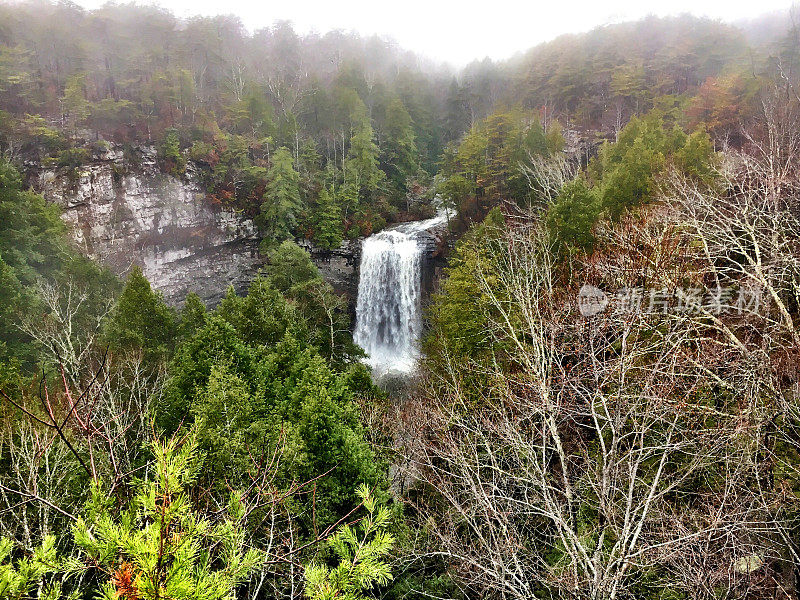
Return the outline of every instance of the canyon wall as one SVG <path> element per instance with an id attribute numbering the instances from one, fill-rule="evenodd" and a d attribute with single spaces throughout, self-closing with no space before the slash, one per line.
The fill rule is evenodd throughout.
<path id="1" fill-rule="evenodd" d="M 122 150 L 110 149 L 90 164 L 70 172 L 42 170 L 33 179 L 32 184 L 47 200 L 61 206 L 63 219 L 71 226 L 75 241 L 87 255 L 98 260 L 123 278 L 133 265 L 139 265 L 155 289 L 162 292 L 166 301 L 174 305 L 181 304 L 189 292 L 196 292 L 207 304 L 216 305 L 231 284 L 238 292 L 245 289 L 263 263 L 258 251 L 258 237 L 254 222 L 235 211 L 211 206 L 190 167 L 184 180 L 161 173 L 157 167 L 155 150 L 150 148 L 139 149 L 135 167 L 124 160 Z"/>
<path id="2" fill-rule="evenodd" d="M 324 279 L 329 282 L 336 292 L 347 297 L 350 304 L 354 303 L 358 288 L 359 267 L 361 256 L 362 238 L 354 240 L 345 240 L 338 249 L 323 249 L 315 246 L 308 240 L 298 240 L 297 243 L 309 253 L 312 260 L 319 270 Z"/>
<path id="3" fill-rule="evenodd" d="M 243 293 L 265 262 L 258 250 L 259 236 L 252 220 L 233 210 L 213 206 L 208 200 L 190 163 L 185 177 L 180 179 L 162 173 L 158 168 L 155 149 L 146 147 L 137 149 L 135 161 L 126 160 L 121 149 L 113 147 L 94 158 L 92 162 L 75 170 L 37 170 L 30 179 L 33 187 L 49 201 L 58 204 L 78 246 L 87 255 L 98 260 L 123 278 L 135 264 L 140 266 L 153 287 L 162 293 L 167 303 L 180 306 L 189 292 L 195 292 L 210 306 L 217 305 L 230 285 Z M 354 317 L 363 239 L 344 241 L 339 248 L 328 250 L 318 248 L 305 239 L 297 242 L 309 252 L 322 275 L 337 292 L 345 296 Z M 425 247 L 422 277 L 423 295 L 428 298 L 443 263 L 437 256 L 441 248 L 441 231 L 424 232 Z"/>

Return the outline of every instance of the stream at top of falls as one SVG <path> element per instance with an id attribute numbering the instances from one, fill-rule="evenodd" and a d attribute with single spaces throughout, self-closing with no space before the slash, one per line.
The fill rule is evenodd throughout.
<path id="1" fill-rule="evenodd" d="M 422 268 L 426 247 L 423 233 L 447 222 L 447 212 L 440 210 L 435 218 L 399 224 L 368 237 L 363 243 L 359 273 L 354 340 L 367 354 L 366 362 L 377 378 L 389 376 L 408 376 L 414 372 L 419 356 L 419 341 L 422 331 L 421 305 L 422 287 Z"/>

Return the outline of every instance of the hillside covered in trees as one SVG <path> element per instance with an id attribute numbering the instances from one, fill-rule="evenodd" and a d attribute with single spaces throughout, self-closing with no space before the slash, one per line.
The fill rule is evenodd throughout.
<path id="1" fill-rule="evenodd" d="M 340 32 L 298 35 L 287 22 L 250 33 L 236 17 L 180 19 L 157 7 L 109 4 L 90 12 L 68 2 L 0 4 L 0 598 L 144 600 L 514 598 L 699 600 L 800 598 L 800 34 L 790 19 L 753 21 L 745 29 L 689 16 L 624 23 L 557 38 L 505 62 L 476 61 L 459 72 L 403 50 L 388 40 Z M 228 209 L 257 224 L 265 266 L 244 294 L 231 289 L 215 307 L 190 293 L 180 306 L 169 306 L 136 265 L 121 278 L 80 253 L 58 207 L 32 187 L 44 169 L 74 178 L 113 147 L 124 154 L 115 170 L 136 172 L 144 150 L 154 147 L 159 169 L 171 178 L 200 182 L 209 206 Z M 421 220 L 447 208 L 446 234 L 435 250 L 446 263 L 426 308 L 417 370 L 399 386 L 375 378 L 353 338 L 350 311 L 298 241 L 329 251 L 402 221 Z"/>
<path id="2" fill-rule="evenodd" d="M 185 21 L 155 7 L 111 5 L 90 12 L 68 3 L 3 5 L 0 21 L 2 143 L 6 156 L 20 164 L 78 168 L 110 142 L 131 148 L 128 158 L 135 166 L 137 144 L 156 145 L 164 172 L 184 177 L 188 162 L 197 168 L 210 202 L 234 207 L 257 219 L 266 238 L 309 237 L 323 246 L 335 247 L 342 238 L 368 234 L 391 221 L 425 213 L 419 202 L 447 155 L 442 152 L 475 127 L 492 137 L 490 144 L 508 146 L 494 162 L 507 171 L 536 145 L 537 126 L 556 138 L 561 127 L 591 143 L 617 132 L 631 117 L 656 107 L 679 108 L 687 129 L 702 126 L 721 137 L 738 135 L 738 123 L 750 112 L 760 80 L 780 56 L 788 72 L 796 68 L 790 37 L 775 40 L 766 50 L 749 48 L 742 32 L 719 23 L 687 17 L 616 25 L 546 43 L 509 63 L 474 62 L 459 74 L 404 51 L 380 37 L 365 39 L 341 32 L 300 36 L 286 22 L 249 34 L 235 17 L 197 18 Z"/>

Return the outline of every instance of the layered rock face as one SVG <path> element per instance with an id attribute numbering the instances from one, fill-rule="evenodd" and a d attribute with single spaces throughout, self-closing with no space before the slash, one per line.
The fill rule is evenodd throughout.
<path id="1" fill-rule="evenodd" d="M 244 291 L 263 263 L 259 254 L 256 228 L 251 220 L 234 211 L 212 207 L 190 170 L 185 181 L 161 173 L 157 167 L 154 149 L 144 149 L 141 162 L 135 168 L 126 166 L 120 151 L 110 151 L 100 160 L 80 169 L 76 175 L 50 171 L 42 171 L 34 181 L 34 186 L 48 200 L 63 207 L 62 218 L 71 225 L 75 240 L 84 252 L 123 276 L 135 265 L 139 265 L 155 289 L 161 291 L 169 304 L 181 304 L 189 292 L 196 292 L 207 304 L 216 305 L 231 284 L 238 291 Z"/>
<path id="2" fill-rule="evenodd" d="M 75 241 L 85 254 L 100 261 L 123 278 L 134 265 L 139 265 L 154 288 L 161 291 L 169 304 L 180 306 L 189 292 L 195 292 L 210 306 L 216 305 L 231 284 L 239 294 L 245 291 L 264 263 L 258 251 L 259 237 L 254 223 L 238 212 L 211 206 L 190 165 L 184 180 L 164 174 L 157 167 L 155 149 L 141 147 L 135 168 L 125 161 L 121 150 L 111 149 L 74 173 L 51 170 L 42 170 L 30 180 L 39 193 L 62 208 L 62 218 L 70 225 Z M 344 241 L 339 248 L 328 250 L 318 248 L 306 240 L 297 240 L 309 253 L 323 276 L 337 292 L 345 296 L 354 317 L 363 239 Z M 422 274 L 423 297 L 427 299 L 440 269 L 441 232 L 437 229 L 420 233 L 425 247 Z"/>
<path id="3" fill-rule="evenodd" d="M 298 240 L 297 243 L 309 253 L 312 260 L 319 270 L 323 278 L 330 283 L 336 292 L 347 297 L 350 302 L 354 303 L 358 288 L 358 270 L 361 254 L 362 239 L 344 241 L 339 248 L 331 249 L 324 249 L 314 246 L 309 240 Z"/>

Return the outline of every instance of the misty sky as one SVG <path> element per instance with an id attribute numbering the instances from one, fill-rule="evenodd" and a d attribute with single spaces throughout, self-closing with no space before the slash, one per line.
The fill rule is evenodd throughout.
<path id="1" fill-rule="evenodd" d="M 584 31 L 603 24 L 639 18 L 650 14 L 665 15 L 685 12 L 733 21 L 788 7 L 791 0 L 666 0 L 659 2 L 628 0 L 560 0 L 534 1 L 490 0 L 481 2 L 422 0 L 282 0 L 278 1 L 218 0 L 161 0 L 154 3 L 170 9 L 180 17 L 232 13 L 238 15 L 251 31 L 280 19 L 291 20 L 299 32 L 323 32 L 333 29 L 355 30 L 363 34 L 376 33 L 394 38 L 401 46 L 435 59 L 461 66 L 473 59 L 489 56 L 496 59 L 505 58 L 563 33 Z M 81 4 L 92 9 L 106 0 L 77 0 Z"/>

